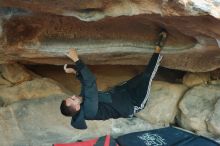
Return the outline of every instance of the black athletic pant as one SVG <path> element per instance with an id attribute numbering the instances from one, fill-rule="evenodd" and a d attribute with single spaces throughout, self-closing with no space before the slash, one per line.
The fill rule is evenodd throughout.
<path id="1" fill-rule="evenodd" d="M 154 77 L 159 65 L 159 63 L 162 58 L 159 53 L 154 53 L 151 58 L 148 64 L 145 69 L 142 73 L 137 75 L 131 79 L 118 86 L 118 88 L 116 85 L 116 88 L 126 89 L 126 90 L 132 99 L 132 104 L 134 105 L 135 109 L 134 113 L 138 112 L 139 111 L 144 108 L 149 97 L 150 90 L 151 84 L 153 77 Z"/>

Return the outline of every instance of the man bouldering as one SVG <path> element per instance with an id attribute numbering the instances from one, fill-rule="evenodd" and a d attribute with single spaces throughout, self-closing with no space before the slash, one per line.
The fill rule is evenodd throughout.
<path id="1" fill-rule="evenodd" d="M 151 84 L 153 78 L 157 70 L 159 63 L 162 58 L 160 54 L 161 48 L 162 48 L 167 34 L 164 31 L 159 34 L 159 39 L 156 43 L 154 53 L 151 58 L 148 65 L 143 72 L 137 75 L 131 79 L 106 91 L 98 91 L 96 83 L 96 78 L 89 69 L 78 56 L 76 49 L 71 49 L 67 55 L 69 58 L 75 62 L 75 68 L 67 68 L 67 65 L 63 66 L 66 73 L 74 73 L 81 82 L 81 91 L 80 95 L 74 95 L 62 101 L 60 108 L 61 112 L 63 115 L 72 117 L 71 125 L 78 129 L 86 129 L 87 127 L 85 120 L 104 120 L 112 118 L 118 118 L 125 117 L 123 118 L 133 117 L 134 114 L 138 112 L 144 108 L 149 97 Z"/>

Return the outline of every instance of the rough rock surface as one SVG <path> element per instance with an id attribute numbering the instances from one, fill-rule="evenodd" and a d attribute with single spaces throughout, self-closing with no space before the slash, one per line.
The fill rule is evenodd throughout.
<path id="1" fill-rule="evenodd" d="M 19 83 L 30 80 L 32 79 L 31 74 L 21 65 L 14 63 L 12 64 L 5 64 L 0 66 L 1 68 L 1 73 L 4 78 L 8 81 L 14 84 Z"/>
<path id="2" fill-rule="evenodd" d="M 6 80 L 1 76 L 0 77 L 0 86 L 10 86 L 12 84 L 10 82 Z"/>
<path id="3" fill-rule="evenodd" d="M 166 16 L 171 16 L 169 15 L 178 16 L 183 16 L 188 15 L 197 16 L 210 14 L 212 17 L 220 18 L 220 9 L 219 11 L 220 6 L 218 0 L 203 0 L 199 1 L 195 0 L 178 0 L 174 1 L 160 0 L 156 1 L 150 0 L 138 0 L 140 1 L 130 0 L 126 1 L 120 0 L 109 0 L 101 1 L 103 0 L 91 1 L 87 0 L 79 1 L 75 0 L 71 1 L 63 1 L 59 0 L 55 1 L 46 1 L 36 0 L 33 4 L 31 1 L 19 0 L 2 0 L 2 6 L 7 7 L 14 7 L 33 10 L 35 12 L 46 12 L 66 16 L 74 16 L 82 20 L 88 21 L 101 19 L 107 16 L 110 16 L 114 17 L 124 15 L 128 15 L 128 16 L 140 14 L 158 14 Z"/>
<path id="4" fill-rule="evenodd" d="M 220 92 L 219 87 L 219 83 L 220 82 L 206 85 L 201 85 L 193 87 L 193 88 L 186 92 L 186 93 L 181 101 L 179 105 L 181 112 L 179 124 L 183 127 L 187 129 L 195 131 L 199 133 L 207 133 L 211 132 L 219 136 L 219 125 L 219 121 L 217 121 L 219 118 L 219 102 L 220 96 L 219 98 Z"/>
<path id="5" fill-rule="evenodd" d="M 211 82 L 211 76 L 210 72 L 200 73 L 189 73 L 189 72 L 185 74 L 183 78 L 183 84 L 189 87 L 192 87 L 196 85 L 203 84 L 207 84 L 210 80 Z"/>
<path id="6" fill-rule="evenodd" d="M 0 109 L 0 131 L 5 131 L 0 133 L 1 146 L 17 145 L 18 146 L 30 145 L 37 146 L 42 145 L 46 146 L 50 146 L 54 143 L 59 143 L 70 142 L 75 141 L 81 139 L 87 139 L 105 135 L 106 134 L 111 134 L 114 136 L 118 136 L 126 133 L 143 130 L 147 130 L 161 127 L 155 124 L 153 125 L 146 123 L 147 122 L 137 118 L 132 120 L 130 119 L 120 119 L 114 120 L 112 119 L 104 121 L 87 121 L 88 126 L 88 130 L 76 130 L 70 126 L 70 118 L 66 118 L 60 114 L 59 107 L 60 101 L 67 95 L 63 94 L 63 95 L 52 96 L 42 99 L 34 99 L 25 101 L 21 101 Z"/>
<path id="7" fill-rule="evenodd" d="M 89 129 L 81 131 L 71 128 L 70 123 L 70 118 L 67 118 L 61 115 L 59 109 L 59 105 L 62 99 L 66 98 L 69 94 L 66 90 L 62 90 L 61 85 L 51 79 L 39 77 L 29 81 L 25 81 L 19 84 L 14 84 L 10 87 L 5 87 L 0 89 L 0 95 L 6 100 L 13 102 L 13 103 L 0 108 L 0 131 L 4 131 L 0 136 L 1 145 L 6 146 L 16 144 L 20 146 L 27 145 L 51 145 L 52 143 L 63 142 L 68 142 L 75 141 L 79 139 L 86 139 L 111 133 L 114 136 L 136 131 L 154 129 L 174 122 L 174 118 L 177 114 L 178 110 L 177 107 L 182 94 L 188 89 L 183 85 L 159 81 L 154 81 L 151 91 L 152 96 L 147 104 L 147 108 L 142 111 L 139 118 L 129 119 L 120 119 L 114 120 L 112 119 L 104 121 L 87 121 Z M 89 66 L 96 75 L 99 88 L 103 90 L 108 88 L 118 83 L 128 79 L 143 70 L 143 67 L 118 67 L 113 66 L 105 67 L 95 67 Z M 76 93 L 79 87 L 79 83 L 73 78 L 73 75 L 69 75 L 68 78 L 64 76 L 63 68 L 56 68 L 52 69 L 47 66 L 39 68 L 35 66 L 33 68 L 39 70 L 41 76 L 51 77 L 55 79 L 60 83 L 64 84 L 66 88 L 70 89 L 73 88 L 72 92 Z M 214 135 L 218 135 L 219 104 L 215 104 L 213 111 L 208 114 L 210 118 L 207 124 L 209 128 L 207 129 Z M 213 93 L 217 95 L 218 84 L 212 85 L 217 87 L 213 90 L 207 91 L 206 86 L 201 89 L 209 93 Z M 194 109 L 190 109 L 190 113 L 194 113 Z M 159 71 L 156 77 L 161 74 L 160 73 Z M 202 114 L 199 118 L 203 118 Z M 192 128 L 184 127 L 192 130 Z M 12 101 L 17 100 L 17 103 Z"/>
<path id="8" fill-rule="evenodd" d="M 55 81 L 49 78 L 44 78 L 39 76 L 27 69 L 23 66 L 19 64 L 6 64 L 0 66 L 1 67 L 0 74 L 1 72 L 2 76 L 0 79 L 0 97 L 1 105 L 8 105 L 14 102 L 21 100 L 34 99 L 39 98 L 43 98 L 53 94 L 55 95 L 64 94 L 62 93 L 70 94 L 71 92 L 64 88 L 62 85 Z"/>
<path id="9" fill-rule="evenodd" d="M 218 100 L 214 106 L 214 110 L 212 115 L 211 116 L 209 121 L 207 121 L 208 130 L 212 133 L 214 133 L 216 135 L 220 135 L 220 122 L 219 124 L 220 118 L 220 99 L 218 99 Z"/>
<path id="10" fill-rule="evenodd" d="M 70 118 L 65 117 L 60 114 L 59 107 L 61 100 L 69 96 L 69 92 L 67 90 L 63 89 L 61 85 L 49 78 L 38 77 L 28 81 L 24 81 L 18 84 L 13 84 L 9 87 L 3 86 L 5 87 L 0 88 L 0 96 L 4 106 L 0 108 L 0 131 L 6 131 L 1 133 L 0 134 L 1 146 L 16 145 L 20 146 L 27 145 L 51 145 L 52 143 L 63 142 L 68 142 L 75 141 L 79 139 L 86 139 L 107 134 L 111 134 L 114 136 L 136 131 L 153 129 L 161 127 L 161 123 L 157 123 L 151 124 L 142 119 L 137 118 L 131 119 L 120 119 L 114 120 L 112 119 L 104 121 L 88 121 L 88 129 L 83 131 L 74 129 L 70 126 Z M 97 81 L 99 85 L 100 89 L 104 90 L 112 84 L 116 84 L 122 81 L 130 78 L 142 70 L 140 67 L 133 68 L 129 68 L 116 72 L 112 71 L 114 67 L 109 67 L 106 69 L 91 67 L 95 71 L 98 78 Z M 51 76 L 61 83 L 64 83 L 74 81 L 73 85 L 65 84 L 71 86 L 69 87 L 75 89 L 71 91 L 76 91 L 80 84 L 75 81 L 72 74 L 69 79 L 64 79 L 65 72 L 64 74 L 63 68 L 61 73 L 59 69 L 54 70 L 46 67 L 44 69 L 40 68 L 41 75 L 45 75 L 45 71 L 48 76 Z M 30 72 L 30 71 L 22 67 L 25 71 Z M 107 72 L 105 76 L 103 76 L 103 72 Z M 14 66 L 14 71 L 18 66 Z"/>
<path id="11" fill-rule="evenodd" d="M 33 1 L 21 0 L 0 0 L 0 64 L 12 64 L 2 66 L 0 80 L 0 106 L 0 131 L 0 145 L 8 145 L 50 145 L 56 142 L 67 142 L 99 136 L 110 133 L 115 136 L 133 131 L 145 130 L 158 127 L 158 125 L 152 125 L 146 122 L 147 120 L 155 124 L 165 125 L 174 122 L 174 116 L 179 112 L 178 124 L 187 129 L 204 134 L 211 134 L 220 138 L 219 124 L 220 114 L 219 82 L 204 84 L 204 81 L 219 80 L 220 56 L 220 0 L 214 0 L 137 0 L 98 0 L 94 1 L 88 0 L 77 0 L 65 1 L 61 0 L 47 1 L 37 0 Z M 152 88 L 152 97 L 148 104 L 149 107 L 140 113 L 142 120 L 138 118 L 132 120 L 124 119 L 88 122 L 89 130 L 83 131 L 72 129 L 69 124 L 70 119 L 62 116 L 59 111 L 59 102 L 70 93 L 57 82 L 34 75 L 14 62 L 25 64 L 43 64 L 62 65 L 66 63 L 72 63 L 64 54 L 72 47 L 77 48 L 82 60 L 91 65 L 146 65 L 154 49 L 154 43 L 161 28 L 165 28 L 169 35 L 162 53 L 164 57 L 161 65 L 168 68 L 194 72 L 204 72 L 216 70 L 213 74 L 202 75 L 202 79 L 189 73 L 183 78 L 183 83 L 191 88 L 183 97 L 179 105 L 180 111 L 176 109 L 182 94 L 188 89 L 183 85 L 179 85 L 162 82 L 154 84 Z M 97 80 L 99 87 L 103 90 L 131 77 L 141 71 L 139 67 L 127 73 L 120 68 L 112 76 L 105 70 L 100 74 Z M 79 89 L 78 82 L 73 82 L 55 77 L 58 81 L 74 91 Z"/>
<path id="12" fill-rule="evenodd" d="M 159 123 L 163 125 L 169 125 L 170 123 L 174 123 L 174 119 L 178 111 L 178 103 L 187 89 L 187 87 L 183 85 L 179 84 L 173 84 L 166 82 L 156 81 L 152 83 L 151 94 L 148 102 L 145 109 L 144 108 L 141 112 L 137 113 L 137 117 L 139 117 L 151 123 Z"/>
<path id="13" fill-rule="evenodd" d="M 5 104 L 10 104 L 16 101 L 28 99 L 43 98 L 47 97 L 48 95 L 55 94 L 55 95 L 63 93 L 71 93 L 67 91 L 69 90 L 64 89 L 60 84 L 51 79 L 45 78 L 37 78 L 30 81 L 26 81 L 14 86 L 10 87 L 4 87 L 0 88 L 1 92 L 0 93 L 0 98 L 4 103 Z"/>
<path id="14" fill-rule="evenodd" d="M 118 1 L 114 0 L 102 1 L 90 1 L 86 0 L 82 1 L 46 1 L 36 0 L 35 2 L 22 0 L 2 0 L 0 8 L 0 63 L 15 61 L 34 64 L 38 63 L 47 64 L 62 64 L 70 62 L 64 54 L 71 47 L 77 47 L 83 60 L 88 64 L 145 64 L 153 50 L 155 40 L 160 29 L 165 28 L 169 34 L 168 40 L 163 51 L 164 57 L 162 65 L 169 68 L 177 69 L 195 72 L 202 72 L 214 70 L 220 67 L 219 55 L 220 51 L 219 47 L 220 45 L 220 11 L 219 13 L 220 2 L 216 0 L 209 1 L 205 0 L 198 1 L 194 0 L 180 0 L 174 1 L 160 0 L 156 1 L 148 0 L 135 1 L 131 0 L 127 1 Z"/>

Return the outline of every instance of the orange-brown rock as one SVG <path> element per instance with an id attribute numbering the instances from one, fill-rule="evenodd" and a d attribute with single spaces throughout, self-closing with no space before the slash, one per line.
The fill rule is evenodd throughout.
<path id="1" fill-rule="evenodd" d="M 219 2 L 215 1 L 210 2 L 204 1 L 185 0 L 171 1 L 152 1 L 148 0 L 134 1 L 117 1 L 113 0 L 103 1 L 59 1 L 42 1 L 38 0 L 34 1 L 16 0 L 2 0 L 0 10 L 1 19 L 0 20 L 0 63 L 6 63 L 14 61 L 26 64 L 54 64 L 58 65 L 71 62 L 63 55 L 71 47 L 78 48 L 81 58 L 88 64 L 102 64 L 141 65 L 145 64 L 153 51 L 154 43 L 161 28 L 165 28 L 169 34 L 168 40 L 163 51 L 164 59 L 161 65 L 170 68 L 195 72 L 202 72 L 214 70 L 220 67 L 220 62 L 219 57 L 220 49 L 218 45 L 220 37 Z"/>

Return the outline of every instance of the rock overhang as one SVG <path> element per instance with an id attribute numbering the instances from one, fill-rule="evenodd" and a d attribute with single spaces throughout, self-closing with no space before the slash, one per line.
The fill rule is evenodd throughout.
<path id="1" fill-rule="evenodd" d="M 168 32 L 169 36 L 163 51 L 164 59 L 161 65 L 170 68 L 196 72 L 199 71 L 209 71 L 219 68 L 220 64 L 219 56 L 220 50 L 217 42 L 220 37 L 220 22 L 217 15 L 213 15 L 213 12 L 208 12 L 207 6 L 199 9 L 194 8 L 191 10 L 188 3 L 184 4 L 180 1 L 174 3 L 162 1 L 128 1 L 127 3 L 120 1 L 83 1 L 76 4 L 75 1 L 69 2 L 55 1 L 51 2 L 36 1 L 33 3 L 26 1 L 4 1 L 1 10 L 2 18 L 1 57 L 1 63 L 13 61 L 18 61 L 22 63 L 37 64 L 35 63 L 60 65 L 71 62 L 64 56 L 69 47 L 76 47 L 82 59 L 89 64 L 110 64 L 133 65 L 145 65 L 153 51 L 154 43 L 161 28 L 165 28 Z M 214 3 L 210 4 L 209 8 L 214 7 Z M 67 11 L 71 11 L 72 15 L 65 13 Z"/>
<path id="2" fill-rule="evenodd" d="M 155 79 L 178 83 L 154 82 L 152 88 L 152 94 L 156 100 L 161 99 L 158 103 L 169 109 L 173 109 L 168 113 L 182 113 L 176 116 L 178 125 L 199 132 L 200 129 L 205 133 L 219 135 L 218 121 L 219 121 L 217 95 L 219 83 L 213 84 L 212 80 L 219 80 L 219 72 L 207 72 L 220 67 L 219 57 L 219 19 L 217 11 L 215 11 L 214 0 L 209 3 L 205 0 L 198 1 L 190 0 L 163 1 L 155 0 L 105 1 L 82 0 L 76 1 L 50 0 L 46 1 L 38 0 L 33 1 L 23 0 L 0 1 L 0 59 L 1 63 L 41 64 L 28 66 L 40 75 L 55 79 L 73 92 L 81 92 L 78 82 L 72 82 L 73 76 L 66 77 L 61 66 L 50 66 L 42 64 L 62 65 L 66 63 L 73 63 L 64 56 L 70 47 L 77 47 L 80 57 L 88 64 L 96 65 L 89 67 L 97 77 L 97 84 L 104 90 L 141 72 L 144 66 L 136 66 L 146 64 L 154 49 L 154 42 L 160 29 L 165 28 L 170 35 L 162 53 L 164 57 L 161 65 L 169 68 L 187 71 L 207 73 L 189 73 L 172 71 L 161 68 L 162 76 L 159 70 Z M 16 102 L 1 108 L 3 124 L 0 128 L 4 132 L 1 141 L 7 145 L 17 144 L 24 145 L 31 141 L 32 145 L 60 141 L 66 142 L 69 133 L 72 141 L 79 139 L 91 137 L 90 132 L 93 138 L 95 129 L 97 136 L 104 135 L 102 127 L 98 128 L 101 132 L 97 132 L 97 125 L 107 127 L 113 134 L 126 133 L 129 125 L 129 131 L 142 129 L 148 127 L 147 121 L 139 122 L 124 119 L 97 122 L 92 121 L 89 125 L 88 133 L 71 134 L 78 132 L 68 126 L 70 121 L 60 115 L 58 106 L 66 94 L 61 85 L 50 81 L 32 73 L 31 77 L 22 75 L 22 84 L 19 79 L 13 83 L 9 82 L 9 76 L 13 78 L 23 73 L 16 67 L 12 66 L 11 75 L 6 76 L 2 71 L 2 65 L 0 65 L 0 79 L 1 93 L 9 95 L 0 99 L 0 105 L 5 105 L 5 101 Z M 208 106 L 201 106 L 200 115 L 196 121 L 190 121 L 190 114 L 183 113 L 186 110 L 195 113 L 200 109 L 196 105 L 207 105 L 207 100 L 214 98 L 213 102 Z M 179 103 L 188 96 L 190 108 L 184 109 L 179 107 Z M 157 116 L 150 119 L 161 121 L 157 114 L 163 106 L 156 106 L 157 110 L 152 109 L 151 115 Z M 41 113 L 48 113 L 53 124 Z M 208 112 L 208 122 L 204 118 L 203 111 Z M 177 97 L 179 101 L 173 104 L 170 100 Z M 197 97 L 203 97 L 194 100 L 196 92 Z M 186 92 L 185 84 L 190 89 Z M 162 116 L 173 121 L 173 115 L 172 118 Z M 61 97 L 53 95 L 61 93 Z M 195 91 L 198 87 L 203 90 Z M 30 128 L 24 121 L 29 122 Z M 61 134 L 57 135 L 57 128 Z M 188 107 L 187 103 L 181 105 Z M 196 129 L 200 123 L 201 128 Z M 35 109 L 40 109 L 36 114 Z M 47 138 L 42 140 L 42 135 Z M 194 93 L 188 95 L 188 91 Z M 31 99 L 18 102 L 23 99 Z M 167 109 L 161 111 L 166 113 Z M 167 107 L 167 103 L 172 104 Z M 33 123 L 40 120 L 42 122 Z M 153 105 L 157 104 L 154 100 Z M 182 80 L 184 85 L 181 85 Z"/>

